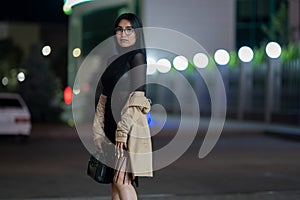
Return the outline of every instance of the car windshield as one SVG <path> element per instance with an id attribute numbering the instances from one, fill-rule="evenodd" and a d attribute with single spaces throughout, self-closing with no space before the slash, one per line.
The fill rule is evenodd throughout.
<path id="1" fill-rule="evenodd" d="M 0 99 L 0 108 L 5 108 L 12 107 L 17 108 L 15 107 L 20 108 L 22 107 L 22 106 L 18 100 L 16 99 L 10 99 L 6 98 L 4 99 Z"/>

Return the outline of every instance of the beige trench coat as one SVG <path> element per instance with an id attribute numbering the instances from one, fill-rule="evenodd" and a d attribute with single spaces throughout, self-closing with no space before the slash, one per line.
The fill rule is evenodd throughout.
<path id="1" fill-rule="evenodd" d="M 128 149 L 133 177 L 138 176 L 149 177 L 153 177 L 152 156 L 152 147 L 151 136 L 149 127 L 146 115 L 150 110 L 150 105 L 151 101 L 144 96 L 144 92 L 136 91 L 130 94 L 128 99 L 124 107 L 121 112 L 121 120 L 117 123 L 116 136 L 116 141 L 123 142 L 127 142 Z"/>

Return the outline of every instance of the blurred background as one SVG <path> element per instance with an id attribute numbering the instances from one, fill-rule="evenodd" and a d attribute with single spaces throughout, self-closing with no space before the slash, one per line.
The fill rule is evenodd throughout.
<path id="1" fill-rule="evenodd" d="M 33 122 L 42 122 L 61 121 L 60 116 L 63 110 L 63 90 L 67 83 L 67 70 L 68 16 L 62 12 L 63 1 L 50 1 L 46 2 L 35 0 L 30 1 L 25 1 L 7 2 L 6 6 L 1 6 L 0 27 L 0 44 L 1 58 L 0 71 L 1 81 L 0 92 L 19 93 L 24 99 L 30 110 Z"/>
<path id="2" fill-rule="evenodd" d="M 177 70 L 184 74 L 194 88 L 198 88 L 200 106 L 204 116 L 210 114 L 210 99 L 205 86 L 195 72 L 195 68 L 205 69 L 214 64 L 219 68 L 225 84 L 227 99 L 227 117 L 240 120 L 257 120 L 265 122 L 300 124 L 300 85 L 298 77 L 299 71 L 299 0 L 270 0 L 258 1 L 254 0 L 202 1 L 193 0 L 183 3 L 178 0 L 167 0 L 163 1 L 151 0 L 76 1 L 51 1 L 43 2 L 36 0 L 32 0 L 28 2 L 8 3 L 6 7 L 1 7 L 0 37 L 1 63 L 0 73 L 1 77 L 0 92 L 18 92 L 25 100 L 32 115 L 33 122 L 65 122 L 72 124 L 71 108 L 72 96 L 72 89 L 78 68 L 87 55 L 93 48 L 111 35 L 113 21 L 120 14 L 124 12 L 133 12 L 138 14 L 143 21 L 145 27 L 158 27 L 169 28 L 183 33 L 192 38 L 204 47 L 208 51 L 202 60 L 200 55 L 196 56 L 181 69 L 176 66 L 173 61 L 176 55 L 166 55 L 159 52 L 149 52 L 148 62 L 159 62 L 164 58 L 170 70 L 164 71 L 157 69 L 148 72 L 148 77 L 154 80 L 167 73 L 166 80 L 172 83 L 172 70 Z M 151 98 L 162 102 L 169 113 L 178 113 L 176 101 L 168 100 L 167 96 L 163 98 L 164 91 L 153 93 L 150 87 Z M 270 51 L 279 55 L 268 55 L 266 45 L 271 42 Z"/>

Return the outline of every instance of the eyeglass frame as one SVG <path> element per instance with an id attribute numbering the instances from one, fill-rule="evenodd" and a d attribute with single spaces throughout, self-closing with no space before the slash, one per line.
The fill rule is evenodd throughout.
<path id="1" fill-rule="evenodd" d="M 130 36 L 133 32 L 134 33 L 135 30 L 134 27 L 130 26 L 125 27 L 125 29 L 121 28 L 123 27 L 117 26 L 119 27 L 116 27 L 114 31 L 116 35 L 122 35 L 123 33 L 124 32 L 126 36 Z M 129 33 L 125 32 L 127 31 L 132 31 Z"/>

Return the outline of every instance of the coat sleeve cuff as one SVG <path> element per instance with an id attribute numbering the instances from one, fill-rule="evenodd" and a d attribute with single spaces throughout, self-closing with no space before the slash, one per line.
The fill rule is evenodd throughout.
<path id="1" fill-rule="evenodd" d="M 116 138 L 115 136 L 116 142 L 125 142 L 126 144 L 127 140 L 128 135 L 127 134 L 120 131 L 116 131 Z"/>

